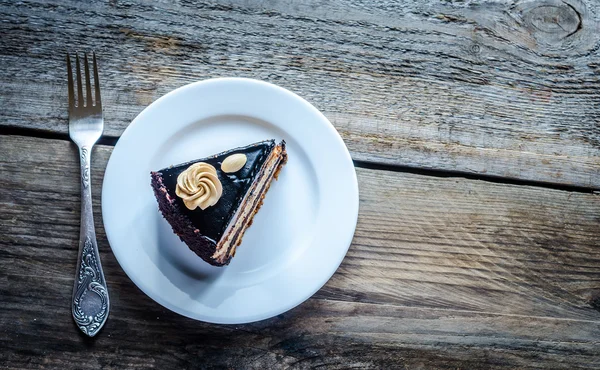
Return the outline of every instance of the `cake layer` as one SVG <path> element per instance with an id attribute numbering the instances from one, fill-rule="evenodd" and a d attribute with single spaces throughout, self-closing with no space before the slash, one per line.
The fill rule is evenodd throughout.
<path id="1" fill-rule="evenodd" d="M 285 141 L 274 148 L 263 166 L 256 180 L 247 193 L 238 210 L 230 222 L 221 240 L 217 245 L 215 254 L 212 257 L 219 263 L 227 263 L 234 255 L 236 249 L 239 245 L 246 230 L 252 223 L 254 215 L 256 214 L 262 205 L 263 200 L 274 178 L 287 161 L 287 154 L 285 151 Z"/>

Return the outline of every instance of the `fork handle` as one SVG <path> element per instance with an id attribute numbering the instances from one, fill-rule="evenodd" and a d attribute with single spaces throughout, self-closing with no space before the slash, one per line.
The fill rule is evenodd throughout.
<path id="1" fill-rule="evenodd" d="M 90 176 L 91 152 L 92 146 L 81 146 L 79 150 L 81 163 L 81 221 L 78 260 L 72 299 L 72 312 L 74 320 L 83 333 L 91 337 L 95 336 L 105 323 L 109 313 L 109 297 L 106 282 L 101 265 L 97 244 L 93 218 Z"/>

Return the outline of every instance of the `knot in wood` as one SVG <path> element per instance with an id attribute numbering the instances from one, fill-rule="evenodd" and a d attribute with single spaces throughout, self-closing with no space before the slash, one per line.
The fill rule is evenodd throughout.
<path id="1" fill-rule="evenodd" d="M 472 46 L 471 44 L 470 50 L 472 54 L 479 54 L 481 51 L 481 47 L 479 45 L 475 44 L 473 44 Z"/>
<path id="2" fill-rule="evenodd" d="M 553 2 L 545 2 L 529 9 L 524 16 L 526 22 L 531 26 L 530 28 L 535 32 L 537 37 L 546 37 L 553 40 L 563 39 L 572 35 L 581 29 L 581 17 L 578 11 L 572 5 L 562 2 Z"/>

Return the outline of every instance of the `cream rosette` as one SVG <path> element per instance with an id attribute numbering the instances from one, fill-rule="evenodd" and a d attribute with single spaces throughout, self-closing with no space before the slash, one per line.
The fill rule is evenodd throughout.
<path id="1" fill-rule="evenodd" d="M 193 210 L 199 207 L 203 210 L 216 204 L 222 195 L 222 184 L 218 178 L 216 170 L 211 164 L 200 162 L 192 165 L 178 176 L 177 180 L 176 195 L 180 197 L 188 209 Z"/>

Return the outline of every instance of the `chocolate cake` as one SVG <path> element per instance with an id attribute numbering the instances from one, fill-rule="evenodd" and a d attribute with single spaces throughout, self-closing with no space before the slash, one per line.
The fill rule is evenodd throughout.
<path id="1" fill-rule="evenodd" d="M 273 179 L 277 177 L 287 158 L 284 141 L 278 144 L 273 139 L 230 150 L 208 157 L 151 172 L 151 183 L 162 215 L 170 224 L 174 232 L 202 259 L 215 266 L 223 266 L 229 263 L 241 241 L 245 231 L 252 223 L 253 218 L 260 207 Z"/>

